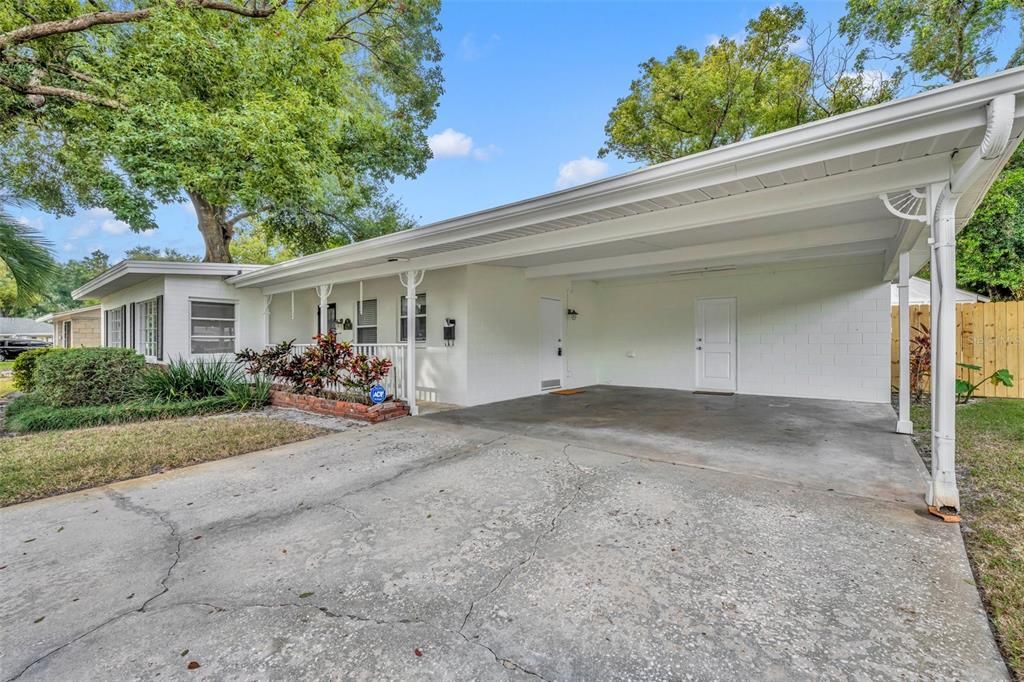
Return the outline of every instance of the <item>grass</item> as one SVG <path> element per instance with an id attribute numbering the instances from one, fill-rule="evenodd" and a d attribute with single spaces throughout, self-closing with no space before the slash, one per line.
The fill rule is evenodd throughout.
<path id="1" fill-rule="evenodd" d="M 0 507 L 12 504 L 161 472 L 166 470 L 224 458 L 310 438 L 326 433 L 323 429 L 303 424 L 254 416 L 225 417 L 206 416 L 20 436 L 0 439 Z"/>
<path id="2" fill-rule="evenodd" d="M 0 376 L 0 398 L 14 391 L 13 378 L 10 376 Z M 0 373 L 11 371 L 13 367 L 13 361 L 0 361 Z"/>
<path id="3" fill-rule="evenodd" d="M 965 544 L 1003 653 L 1016 679 L 1024 681 L 1024 400 L 982 399 L 957 409 L 957 460 Z M 927 443 L 930 418 L 928 406 L 913 406 L 912 416 L 921 441 Z"/>
<path id="4" fill-rule="evenodd" d="M 10 432 L 21 433 L 72 429 L 124 423 L 147 421 L 230 411 L 236 408 L 236 402 L 229 397 L 221 396 L 192 400 L 183 400 L 173 402 L 138 400 L 125 403 L 106 405 L 90 405 L 66 407 L 51 407 L 42 403 L 35 394 L 29 394 L 15 399 L 8 405 L 5 426 Z"/>

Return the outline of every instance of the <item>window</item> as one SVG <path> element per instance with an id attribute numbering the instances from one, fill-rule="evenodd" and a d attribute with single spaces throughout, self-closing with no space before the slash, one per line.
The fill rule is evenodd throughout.
<path id="1" fill-rule="evenodd" d="M 357 326 L 356 342 L 359 344 L 375 344 L 378 342 L 377 327 L 377 299 L 362 300 L 361 305 L 357 303 Z"/>
<path id="2" fill-rule="evenodd" d="M 426 342 L 427 330 L 426 293 L 421 293 L 416 295 L 415 310 L 415 338 L 416 342 Z M 406 296 L 401 296 L 400 303 L 399 334 L 401 343 L 407 341 L 407 313 Z"/>
<path id="3" fill-rule="evenodd" d="M 72 324 L 70 320 L 68 320 L 63 322 L 62 326 L 63 342 L 63 348 L 71 348 L 72 340 Z"/>
<path id="4" fill-rule="evenodd" d="M 122 306 L 105 311 L 106 319 L 106 347 L 124 347 L 125 343 L 124 329 L 125 307 Z"/>
<path id="5" fill-rule="evenodd" d="M 154 298 L 138 304 L 137 312 L 138 318 L 137 326 L 138 330 L 139 345 L 138 350 L 147 357 L 158 357 L 160 353 L 160 337 L 161 331 L 159 301 Z"/>
<path id="6" fill-rule="evenodd" d="M 230 353 L 235 352 L 235 303 L 191 301 L 190 332 L 191 336 L 190 351 L 192 355 L 205 354 Z"/>

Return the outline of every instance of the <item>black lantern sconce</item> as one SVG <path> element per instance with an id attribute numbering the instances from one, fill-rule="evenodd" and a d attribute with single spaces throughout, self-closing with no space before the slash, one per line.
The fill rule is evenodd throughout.
<path id="1" fill-rule="evenodd" d="M 352 322 L 350 318 L 346 318 L 342 321 L 341 326 L 344 331 L 352 331 Z"/>
<path id="2" fill-rule="evenodd" d="M 443 326 L 443 338 L 445 346 L 455 346 L 455 333 L 456 321 L 452 318 L 445 318 Z"/>
<path id="3" fill-rule="evenodd" d="M 567 311 L 567 316 L 572 320 L 576 320 L 578 316 L 578 312 L 574 309 L 570 307 Z"/>

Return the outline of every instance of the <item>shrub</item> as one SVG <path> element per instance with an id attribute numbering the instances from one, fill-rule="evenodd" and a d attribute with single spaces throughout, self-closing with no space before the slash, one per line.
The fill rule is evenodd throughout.
<path id="1" fill-rule="evenodd" d="M 65 407 L 87 405 L 101 405 L 123 402 L 136 396 L 144 366 L 144 358 L 131 349 L 121 348 L 79 348 L 44 354 L 37 360 L 34 375 L 35 391 L 42 402 L 52 407 Z"/>
<path id="2" fill-rule="evenodd" d="M 242 410 L 257 409 L 269 403 L 271 384 L 265 377 L 256 377 L 252 383 L 240 382 L 228 387 L 226 397 L 232 401 L 237 409 Z"/>
<path id="3" fill-rule="evenodd" d="M 300 355 L 293 354 L 293 341 L 285 342 L 258 352 L 250 349 L 236 354 L 237 362 L 245 364 L 247 374 L 258 376 L 269 376 L 289 383 L 295 393 L 318 393 L 333 385 L 340 385 L 348 389 L 360 400 L 365 400 L 369 388 L 383 379 L 393 367 L 389 359 L 356 354 L 350 343 L 337 341 L 335 332 L 314 336 L 315 343 L 305 348 Z"/>
<path id="4" fill-rule="evenodd" d="M 26 351 L 17 356 L 13 363 L 12 370 L 14 387 L 19 390 L 26 392 L 31 392 L 34 388 L 34 374 L 36 365 L 39 358 L 46 354 L 62 350 L 55 348 L 40 348 Z"/>
<path id="5" fill-rule="evenodd" d="M 112 405 L 96 405 L 69 407 L 50 407 L 34 395 L 26 395 L 15 399 L 8 405 L 6 417 L 6 428 L 13 432 L 23 433 L 53 430 L 62 430 L 141 421 L 171 418 L 228 411 L 234 408 L 234 402 L 225 396 L 174 402 L 150 401 L 137 401 Z"/>
<path id="6" fill-rule="evenodd" d="M 209 397 L 228 396 L 234 389 L 236 393 L 246 386 L 242 372 L 234 363 L 221 359 L 202 361 L 189 361 L 180 359 L 171 361 L 166 367 L 149 367 L 143 374 L 141 380 L 141 392 L 144 396 L 152 399 L 169 401 L 188 400 L 197 400 Z"/>

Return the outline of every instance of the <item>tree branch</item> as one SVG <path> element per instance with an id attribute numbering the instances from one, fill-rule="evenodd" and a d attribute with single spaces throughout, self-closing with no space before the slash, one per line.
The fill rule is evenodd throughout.
<path id="1" fill-rule="evenodd" d="M 149 8 L 124 11 L 101 11 L 84 14 L 73 18 L 31 24 L 0 35 L 0 49 L 10 46 L 52 36 L 80 32 L 98 25 L 112 25 L 142 21 L 151 17 L 153 9 Z M 228 0 L 179 0 L 178 5 L 184 8 L 192 7 L 226 12 L 252 18 L 266 18 L 277 12 L 286 0 L 281 0 L 272 4 L 263 4 L 256 6 L 240 6 Z"/>
<path id="2" fill-rule="evenodd" d="M 0 76 L 0 84 L 14 91 L 29 96 L 44 97 L 53 96 L 115 109 L 123 108 L 120 102 L 110 99 L 71 89 L 37 84 L 22 84 L 4 77 Z"/>

